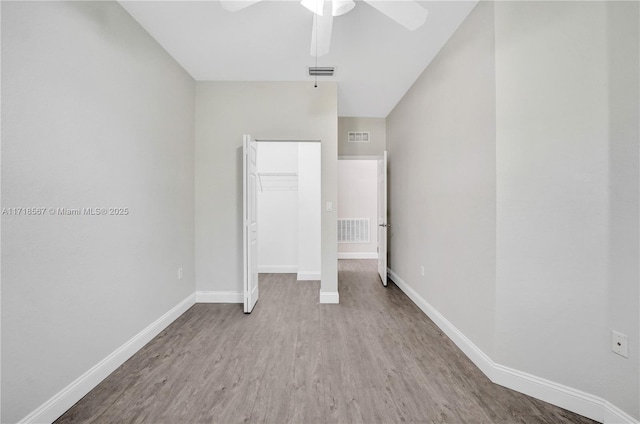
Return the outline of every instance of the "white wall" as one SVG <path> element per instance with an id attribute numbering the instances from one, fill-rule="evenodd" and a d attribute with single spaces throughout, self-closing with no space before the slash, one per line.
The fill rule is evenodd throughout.
<path id="1" fill-rule="evenodd" d="M 259 272 L 296 273 L 298 269 L 298 240 L 299 236 L 298 225 L 298 186 L 297 177 L 273 176 L 259 176 L 260 183 L 258 189 L 258 264 Z M 258 157 L 257 166 L 259 174 L 298 174 L 298 148 L 297 143 L 270 143 L 258 143 Z"/>
<path id="2" fill-rule="evenodd" d="M 194 81 L 116 2 L 2 2 L 2 207 L 90 208 L 128 207 L 129 215 L 119 216 L 2 216 L 2 422 L 15 422 L 26 416 L 194 292 L 193 178 L 194 128 Z M 183 266 L 184 279 L 177 280 L 177 268 Z"/>
<path id="3" fill-rule="evenodd" d="M 353 218 L 369 218 L 370 224 L 370 243 L 338 243 L 338 254 L 340 258 L 377 258 L 377 226 L 378 222 L 377 203 L 377 160 L 338 160 L 338 219 Z"/>
<path id="4" fill-rule="evenodd" d="M 299 227 L 298 240 L 298 280 L 321 280 L 322 242 L 321 213 L 322 210 L 321 199 L 321 145 L 317 143 L 305 143 L 298 143 L 298 181 L 299 185 L 298 196 L 298 223 Z"/>
<path id="5" fill-rule="evenodd" d="M 390 175 L 391 268 L 407 283 L 406 289 L 429 301 L 438 313 L 430 312 L 440 322 L 461 331 L 448 331 L 494 380 L 606 422 L 621 422 L 626 414 L 640 418 L 639 325 L 639 140 L 639 4 L 635 2 L 525 2 L 480 3 L 386 120 Z M 629 360 L 611 353 L 611 333 L 614 329 L 629 335 Z M 425 277 L 420 277 L 419 264 L 425 264 Z"/>
<path id="6" fill-rule="evenodd" d="M 503 364 L 604 398 L 636 417 L 640 417 L 639 404 L 638 339 L 630 337 L 630 360 L 614 355 L 610 350 L 612 328 L 629 334 L 638 334 L 638 158 L 638 2 L 593 2 L 496 2 L 497 156 L 497 218 L 496 359 Z"/>
<path id="7" fill-rule="evenodd" d="M 321 280 L 321 144 L 312 142 L 267 142 L 258 144 L 258 173 L 295 174 L 295 176 L 260 176 L 262 182 L 258 196 L 258 210 L 259 246 L 258 259 L 260 272 L 296 273 L 298 280 Z"/>
<path id="8" fill-rule="evenodd" d="M 493 4 L 481 2 L 453 36 L 387 118 L 387 134 L 389 197 L 389 266 L 479 347 L 490 355 L 493 345 L 495 297 L 495 113 Z M 421 277 L 420 266 L 425 268 L 425 275 Z"/>
<path id="9" fill-rule="evenodd" d="M 240 293 L 242 289 L 242 134 L 248 133 L 257 138 L 270 139 L 320 139 L 322 159 L 322 205 L 329 201 L 335 204 L 337 197 L 337 88 L 335 83 L 324 83 L 315 88 L 310 83 L 258 82 L 197 82 L 196 87 L 196 136 L 195 173 L 196 271 L 198 291 L 228 291 Z M 324 300 L 337 298 L 337 282 L 336 209 L 329 213 L 322 207 L 322 272 L 321 295 Z"/>

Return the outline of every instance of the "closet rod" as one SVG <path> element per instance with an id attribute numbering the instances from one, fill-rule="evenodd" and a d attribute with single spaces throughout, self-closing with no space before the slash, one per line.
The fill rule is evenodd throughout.
<path id="1" fill-rule="evenodd" d="M 321 140 L 312 140 L 292 139 L 255 139 L 256 142 L 317 142 L 321 142 Z"/>

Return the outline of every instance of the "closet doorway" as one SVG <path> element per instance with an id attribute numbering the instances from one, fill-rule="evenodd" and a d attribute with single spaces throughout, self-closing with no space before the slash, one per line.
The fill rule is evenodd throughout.
<path id="1" fill-rule="evenodd" d="M 320 280 L 321 264 L 321 143 L 312 141 L 257 141 L 257 185 L 258 273 L 295 273 L 297 280 Z"/>

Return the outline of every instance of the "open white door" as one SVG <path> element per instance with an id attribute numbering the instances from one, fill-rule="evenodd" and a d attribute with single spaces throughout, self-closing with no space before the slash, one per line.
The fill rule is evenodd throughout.
<path id="1" fill-rule="evenodd" d="M 251 313 L 259 297 L 257 252 L 258 248 L 257 239 L 258 234 L 257 229 L 257 143 L 248 135 L 244 135 L 243 140 L 243 210 L 243 239 L 244 261 L 244 313 Z"/>
<path id="2" fill-rule="evenodd" d="M 387 152 L 385 151 L 382 159 L 378 159 L 377 183 L 378 191 L 378 228 L 378 271 L 382 282 L 384 286 L 387 286 L 387 230 L 388 226 L 387 219 Z"/>

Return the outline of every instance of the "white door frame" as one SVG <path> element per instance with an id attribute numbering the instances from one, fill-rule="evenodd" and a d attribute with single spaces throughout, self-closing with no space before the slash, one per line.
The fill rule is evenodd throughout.
<path id="1" fill-rule="evenodd" d="M 378 192 L 378 219 L 376 229 L 377 233 L 378 251 L 378 271 L 383 285 L 387 286 L 388 281 L 387 274 L 387 243 L 388 227 L 391 227 L 387 220 L 387 162 L 387 153 L 385 150 L 382 155 L 339 155 L 337 160 L 373 160 L 377 161 L 378 167 L 378 179 L 383 176 L 384 180 L 382 185 L 385 189 L 383 195 L 385 196 L 381 196 L 380 187 L 377 180 Z M 380 247 L 380 241 L 382 236 L 384 236 L 384 244 L 382 253 Z M 382 199 L 385 205 L 379 204 Z M 381 174 L 381 168 L 385 170 Z M 385 212 L 381 214 L 382 210 Z"/>
<path id="2" fill-rule="evenodd" d="M 259 279 L 257 253 L 258 228 L 257 221 L 257 142 L 316 142 L 320 144 L 321 140 L 298 139 L 252 139 L 250 135 L 243 135 L 243 275 L 243 300 L 245 313 L 251 313 L 259 297 Z"/>

